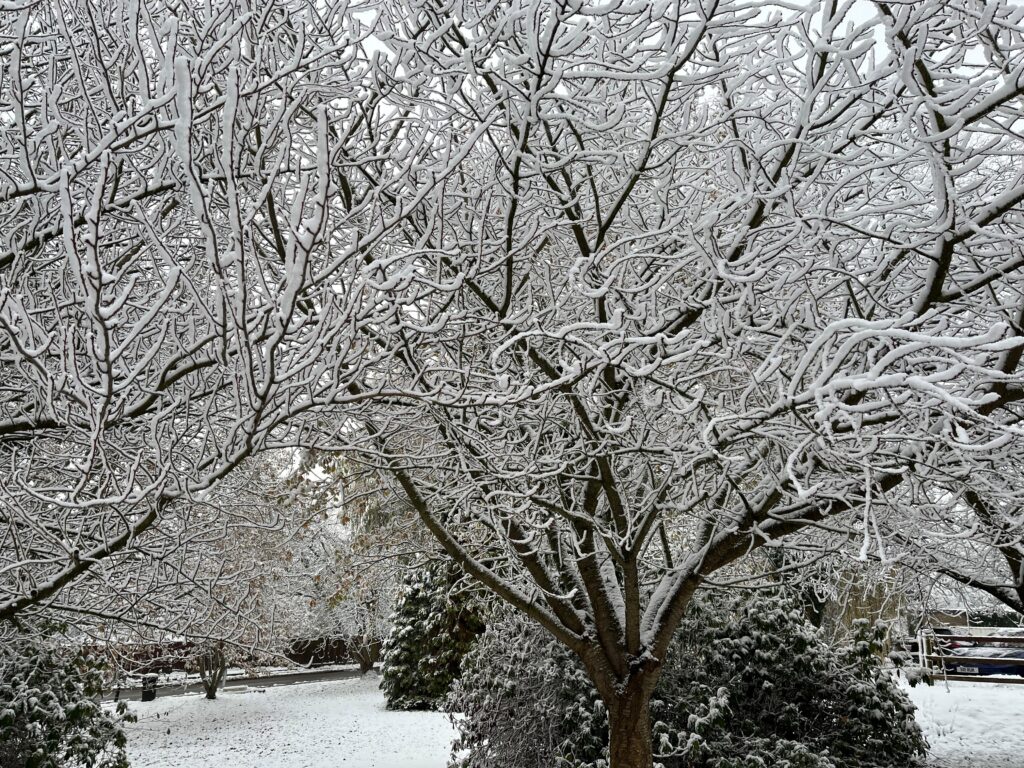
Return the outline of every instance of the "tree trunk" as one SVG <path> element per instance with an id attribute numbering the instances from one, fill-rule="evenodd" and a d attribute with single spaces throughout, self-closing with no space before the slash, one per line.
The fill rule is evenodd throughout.
<path id="1" fill-rule="evenodd" d="M 199 668 L 201 681 L 203 685 L 207 699 L 215 701 L 217 690 L 223 682 L 226 673 L 227 661 L 222 649 L 217 648 L 208 651 L 199 658 Z"/>
<path id="2" fill-rule="evenodd" d="M 649 693 L 643 689 L 631 687 L 607 703 L 609 726 L 609 746 L 610 768 L 653 768 L 652 737 L 649 709 Z"/>
<path id="3" fill-rule="evenodd" d="M 380 641 L 372 638 L 364 638 L 361 644 L 352 651 L 353 658 L 358 662 L 360 673 L 365 674 L 370 671 L 379 660 L 380 652 Z"/>

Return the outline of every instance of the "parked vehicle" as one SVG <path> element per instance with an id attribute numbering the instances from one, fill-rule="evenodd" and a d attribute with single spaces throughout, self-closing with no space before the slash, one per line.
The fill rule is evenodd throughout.
<path id="1" fill-rule="evenodd" d="M 924 659 L 927 665 L 942 673 L 974 676 L 1009 675 L 1024 676 L 1024 630 L 1008 628 L 973 627 L 955 628 L 942 627 L 929 629 L 913 640 L 906 642 L 904 650 Z"/>

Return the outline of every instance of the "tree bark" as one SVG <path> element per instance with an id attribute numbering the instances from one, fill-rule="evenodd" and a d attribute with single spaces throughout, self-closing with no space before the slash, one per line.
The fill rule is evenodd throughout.
<path id="1" fill-rule="evenodd" d="M 609 748 L 610 768 L 653 768 L 652 737 L 649 709 L 650 693 L 639 686 L 630 687 L 607 703 L 609 727 Z"/>
<path id="2" fill-rule="evenodd" d="M 352 651 L 352 657 L 358 662 L 359 666 L 360 674 L 365 674 L 370 671 L 379 660 L 380 654 L 380 640 L 369 638 L 364 638 L 362 642 Z"/>
<path id="3" fill-rule="evenodd" d="M 217 690 L 223 682 L 227 667 L 227 660 L 222 650 L 217 648 L 209 651 L 201 656 L 199 661 L 200 677 L 208 700 L 215 700 Z"/>

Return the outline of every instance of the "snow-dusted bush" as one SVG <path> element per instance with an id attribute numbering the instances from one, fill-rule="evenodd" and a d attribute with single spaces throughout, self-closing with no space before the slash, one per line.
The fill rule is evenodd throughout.
<path id="1" fill-rule="evenodd" d="M 880 652 L 885 627 L 859 623 L 853 642 L 841 647 L 828 646 L 791 599 L 774 593 L 743 601 L 730 597 L 714 604 L 708 597 L 697 601 L 676 638 L 651 706 L 656 760 L 668 768 L 877 768 L 908 765 L 925 753 L 926 744 L 913 716 L 914 707 L 882 663 Z M 602 703 L 577 661 L 553 641 L 514 617 L 493 623 L 464 661 L 463 676 L 450 697 L 450 707 L 464 715 L 455 721 L 460 731 L 452 765 L 467 768 L 537 768 L 552 766 L 600 768 L 607 765 L 606 717 Z"/>
<path id="2" fill-rule="evenodd" d="M 684 625 L 661 682 L 659 707 L 655 710 L 655 738 L 662 751 L 695 757 L 681 763 L 725 768 L 867 766 L 905 766 L 924 753 L 927 746 L 913 716 L 914 707 L 889 671 L 881 666 L 885 625 L 858 622 L 851 642 L 838 647 L 829 646 L 806 620 L 801 609 L 783 595 L 760 596 L 744 602 L 728 601 L 722 609 L 699 603 Z"/>
<path id="3" fill-rule="evenodd" d="M 559 766 L 595 765 L 607 749 L 607 725 L 603 704 L 579 663 L 564 648 L 531 623 L 508 611 L 489 620 L 487 629 L 463 660 L 461 677 L 453 687 L 447 704 L 460 735 L 453 747 L 452 768 L 555 768 Z"/>
<path id="4" fill-rule="evenodd" d="M 409 576 L 391 619 L 392 627 L 382 649 L 382 687 L 390 709 L 413 710 L 437 708 L 450 688 L 453 680 L 459 676 L 462 659 L 484 628 L 480 598 L 476 593 L 458 584 L 460 576 L 450 565 L 432 564 Z"/>
<path id="5" fill-rule="evenodd" d="M 122 723 L 135 721 L 123 701 L 110 710 L 100 705 L 103 683 L 100 660 L 86 652 L 17 638 L 14 642 L 0 643 L 0 765 L 4 768 L 128 768 Z"/>

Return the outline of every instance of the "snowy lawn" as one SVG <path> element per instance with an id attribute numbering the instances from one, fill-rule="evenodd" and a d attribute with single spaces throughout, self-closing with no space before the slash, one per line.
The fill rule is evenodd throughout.
<path id="1" fill-rule="evenodd" d="M 268 768 L 445 768 L 454 731 L 446 714 L 433 712 L 392 712 L 385 710 L 377 675 L 362 678 L 269 687 L 262 694 L 253 687 L 244 692 L 223 692 L 216 701 L 208 701 L 200 694 L 160 696 L 153 702 L 130 704 L 140 721 L 128 728 L 129 754 L 134 768 L 217 768 L 258 766 Z"/>
<path id="2" fill-rule="evenodd" d="M 1005 685 L 963 682 L 937 682 L 934 687 L 920 685 L 908 691 L 918 710 L 916 716 L 931 746 L 931 764 L 937 768 L 1021 768 L 1024 764 L 1024 685 Z"/>
<path id="3" fill-rule="evenodd" d="M 268 768 L 445 768 L 454 731 L 446 714 L 429 712 L 387 712 L 376 674 L 362 678 L 271 687 L 260 693 L 254 687 L 244 692 L 224 692 L 212 703 L 199 694 L 161 696 L 154 702 L 130 704 L 140 721 L 129 728 L 129 752 L 134 768 L 219 768 L 230 766 L 258 766 Z M 933 749 L 930 764 L 936 768 L 1021 768 L 1024 764 L 1024 686 L 952 682 L 908 689 L 918 709 L 917 717 Z"/>

